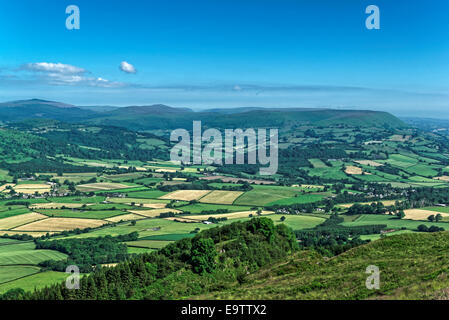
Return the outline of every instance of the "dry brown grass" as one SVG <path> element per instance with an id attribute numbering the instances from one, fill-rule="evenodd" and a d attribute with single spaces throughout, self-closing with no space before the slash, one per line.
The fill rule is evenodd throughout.
<path id="1" fill-rule="evenodd" d="M 77 229 L 93 228 L 101 226 L 107 223 L 106 221 L 102 220 L 91 219 L 69 218 L 50 218 L 42 220 L 37 221 L 12 229 L 15 231 L 47 231 L 51 232 L 52 231 L 56 232 L 61 231 L 66 231 Z"/>

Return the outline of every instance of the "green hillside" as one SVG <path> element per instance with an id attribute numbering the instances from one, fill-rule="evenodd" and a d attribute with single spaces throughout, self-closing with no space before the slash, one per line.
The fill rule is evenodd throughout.
<path id="1" fill-rule="evenodd" d="M 249 299 L 253 300 L 262 299 L 432 299 L 447 298 L 449 263 L 449 232 L 426 234 L 402 234 L 389 237 L 355 248 L 331 259 L 325 258 L 311 251 L 302 251 L 283 262 L 256 272 L 249 276 L 245 284 L 241 285 L 237 284 L 226 290 L 197 297 L 203 299 Z M 368 290 L 364 284 L 369 274 L 364 273 L 369 265 L 374 265 L 380 268 L 380 289 Z"/>
<path id="2" fill-rule="evenodd" d="M 287 110 L 289 109 L 247 111 L 235 113 L 205 112 L 189 112 L 184 109 L 177 109 L 178 111 L 171 109 L 154 111 L 153 107 L 147 107 L 148 111 L 146 113 L 144 107 L 137 109 L 133 107 L 119 109 L 104 115 L 100 115 L 88 121 L 91 123 L 115 125 L 139 130 L 158 129 L 162 129 L 166 130 L 178 128 L 190 129 L 192 126 L 192 121 L 202 121 L 203 125 L 207 127 L 222 128 L 255 127 L 268 127 L 289 128 L 294 125 L 302 125 L 309 124 L 318 125 L 347 124 L 352 126 L 379 127 L 387 126 L 395 128 L 405 126 L 403 122 L 390 114 L 385 112 L 317 109 L 313 110 L 305 109 L 301 109 Z"/>

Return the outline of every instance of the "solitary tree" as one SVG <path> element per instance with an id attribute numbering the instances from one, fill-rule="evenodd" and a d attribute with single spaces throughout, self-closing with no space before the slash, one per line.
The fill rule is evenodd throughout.
<path id="1" fill-rule="evenodd" d="M 435 216 L 434 215 L 430 215 L 429 217 L 428 215 L 428 219 L 431 223 L 432 222 L 435 220 Z"/>

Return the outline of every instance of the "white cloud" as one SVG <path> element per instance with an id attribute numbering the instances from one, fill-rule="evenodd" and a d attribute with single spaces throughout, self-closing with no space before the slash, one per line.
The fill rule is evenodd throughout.
<path id="1" fill-rule="evenodd" d="M 110 81 L 101 77 L 88 76 L 89 72 L 85 69 L 71 65 L 59 63 L 43 62 L 38 63 L 28 63 L 22 66 L 20 70 L 33 73 L 33 76 L 28 79 L 52 85 L 79 86 L 99 87 L 108 88 L 116 88 L 125 86 L 125 83 Z M 34 74 L 38 74 L 37 78 Z"/>
<path id="2" fill-rule="evenodd" d="M 239 85 L 235 85 L 233 88 L 234 91 L 241 91 L 242 89 Z"/>
<path id="3" fill-rule="evenodd" d="M 38 62 L 40 63 L 29 63 L 23 66 L 23 69 L 36 72 L 48 72 L 62 74 L 83 74 L 87 72 L 85 69 L 70 65 L 59 63 Z"/>
<path id="4" fill-rule="evenodd" d="M 137 71 L 134 66 L 125 61 L 122 61 L 120 64 L 120 70 L 126 73 L 131 73 L 135 74 Z"/>

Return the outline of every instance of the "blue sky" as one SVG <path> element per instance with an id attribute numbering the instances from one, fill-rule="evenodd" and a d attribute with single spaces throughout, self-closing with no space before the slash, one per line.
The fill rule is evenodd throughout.
<path id="1" fill-rule="evenodd" d="M 174 106 L 195 108 L 259 106 L 272 107 L 329 107 L 385 110 L 401 115 L 440 116 L 449 111 L 449 2 L 444 0 L 417 1 L 405 0 L 277 1 L 250 0 L 164 1 L 22 0 L 18 2 L 4 1 L 0 4 L 0 101 L 31 98 L 42 98 L 80 105 L 128 105 L 162 103 Z M 366 8 L 371 3 L 380 8 L 380 30 L 369 30 L 365 28 Z M 67 30 L 65 8 L 72 4 L 80 8 L 81 30 Z M 138 72 L 128 73 L 120 70 L 120 64 L 125 61 L 132 65 Z"/>

